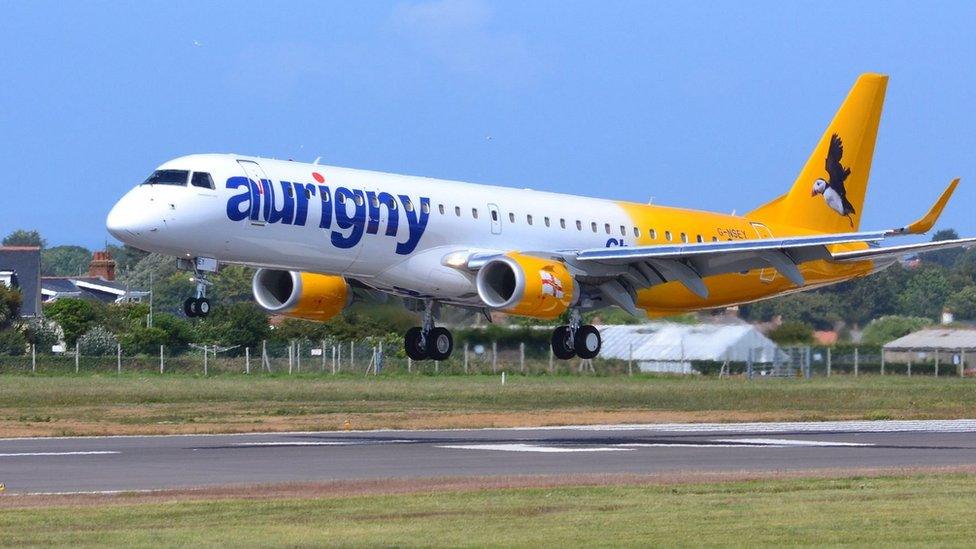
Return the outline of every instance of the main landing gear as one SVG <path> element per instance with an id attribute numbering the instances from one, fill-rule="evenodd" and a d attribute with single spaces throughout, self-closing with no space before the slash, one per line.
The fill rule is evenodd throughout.
<path id="1" fill-rule="evenodd" d="M 206 317 L 210 314 L 211 306 L 210 302 L 206 297 L 207 287 L 214 285 L 211 281 L 207 279 L 205 274 L 201 273 L 198 269 L 194 268 L 194 276 L 192 279 L 196 284 L 195 296 L 186 299 L 183 303 L 183 309 L 186 316 L 190 318 L 197 317 Z"/>
<path id="2" fill-rule="evenodd" d="M 421 327 L 410 328 L 406 333 L 404 338 L 405 352 L 412 360 L 423 360 L 427 359 L 440 361 L 449 358 L 453 349 L 453 336 L 448 329 L 434 326 L 434 303 L 429 300 L 425 302 L 423 323 Z"/>
<path id="3" fill-rule="evenodd" d="M 599 354 L 602 344 L 602 340 L 598 329 L 591 325 L 582 325 L 579 311 L 573 311 L 570 324 L 558 327 L 554 330 L 551 342 L 554 357 L 563 360 L 567 360 L 577 356 L 583 359 L 593 359 Z"/>

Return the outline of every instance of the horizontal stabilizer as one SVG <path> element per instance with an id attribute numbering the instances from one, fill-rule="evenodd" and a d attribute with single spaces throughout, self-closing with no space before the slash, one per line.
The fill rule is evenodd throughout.
<path id="1" fill-rule="evenodd" d="M 960 239 L 930 242 L 906 245 L 836 253 L 832 254 L 832 261 L 839 262 L 849 262 L 866 260 L 897 259 L 906 255 L 960 247 L 969 248 L 976 245 L 976 238 L 965 238 Z"/>

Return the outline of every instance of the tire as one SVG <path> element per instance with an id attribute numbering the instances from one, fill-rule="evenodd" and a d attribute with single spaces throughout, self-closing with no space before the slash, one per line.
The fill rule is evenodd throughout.
<path id="1" fill-rule="evenodd" d="M 568 326 L 559 326 L 554 331 L 551 340 L 551 346 L 554 357 L 563 360 L 568 360 L 572 358 L 576 355 L 575 349 L 569 345 L 569 336 L 570 334 Z"/>
<path id="2" fill-rule="evenodd" d="M 577 355 L 583 359 L 591 359 L 596 357 L 599 353 L 602 346 L 602 339 L 598 330 L 593 325 L 583 325 L 577 330 L 574 344 Z"/>
<path id="3" fill-rule="evenodd" d="M 441 327 L 435 327 L 430 332 L 427 338 L 427 355 L 429 359 L 440 361 L 449 358 L 453 349 L 453 337 L 448 329 Z"/>
<path id="4" fill-rule="evenodd" d="M 426 346 L 422 344 L 422 331 L 420 327 L 413 327 L 406 332 L 404 338 L 404 347 L 406 355 L 413 360 L 423 360 L 427 359 L 427 355 Z"/>
<path id="5" fill-rule="evenodd" d="M 196 300 L 196 308 L 197 316 L 202 317 L 207 317 L 209 314 L 211 306 L 209 300 L 206 298 L 200 298 Z"/>
<path id="6" fill-rule="evenodd" d="M 185 314 L 188 318 L 192 318 L 197 316 L 196 307 L 196 300 L 193 298 L 186 298 L 183 303 L 183 310 Z"/>

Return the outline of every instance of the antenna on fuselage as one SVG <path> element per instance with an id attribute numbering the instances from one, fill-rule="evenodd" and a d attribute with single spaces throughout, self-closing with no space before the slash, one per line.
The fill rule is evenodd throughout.
<path id="1" fill-rule="evenodd" d="M 314 165 L 318 165 L 320 160 L 321 160 L 321 156 L 318 156 L 313 162 Z"/>

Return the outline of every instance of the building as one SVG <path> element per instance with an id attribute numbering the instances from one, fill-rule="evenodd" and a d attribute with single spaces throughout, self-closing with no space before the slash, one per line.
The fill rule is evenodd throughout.
<path id="1" fill-rule="evenodd" d="M 788 355 L 755 327 L 746 323 L 728 324 L 697 324 L 691 325 L 666 322 L 653 322 L 648 324 L 600 326 L 603 342 L 600 358 L 634 360 L 642 371 L 693 374 L 693 362 L 728 362 L 770 364 L 788 360 Z"/>
<path id="2" fill-rule="evenodd" d="M 883 345 L 883 352 L 885 360 L 902 363 L 913 362 L 920 363 L 935 362 L 937 356 L 942 364 L 964 365 L 972 363 L 973 355 L 976 351 L 976 329 L 931 328 L 920 330 L 909 334 Z"/>
<path id="3" fill-rule="evenodd" d="M 41 294 L 44 303 L 55 301 L 62 298 L 76 298 L 101 301 L 108 303 L 117 303 L 140 302 L 150 296 L 148 291 L 131 289 L 115 280 L 115 262 L 107 252 L 98 251 L 93 254 L 87 275 L 72 277 L 41 277 Z"/>
<path id="4" fill-rule="evenodd" d="M 18 246 L 4 247 L 0 246 L 0 283 L 19 290 L 21 294 L 21 317 L 28 318 L 41 316 L 41 305 L 42 299 L 40 279 L 40 248 L 30 246 Z"/>

